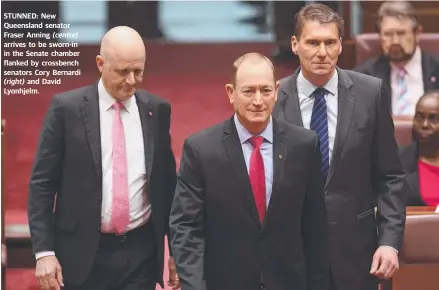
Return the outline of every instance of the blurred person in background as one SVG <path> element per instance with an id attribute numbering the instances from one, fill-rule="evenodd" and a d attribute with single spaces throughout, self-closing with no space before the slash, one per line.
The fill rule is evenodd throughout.
<path id="1" fill-rule="evenodd" d="M 409 145 L 401 149 L 400 154 L 401 161 L 406 172 L 406 177 L 409 188 L 407 199 L 407 206 L 439 206 L 439 91 L 431 91 L 423 95 L 418 101 L 413 122 L 413 127 L 414 141 Z"/>
<path id="2" fill-rule="evenodd" d="M 410 2 L 402 1 L 393 1 L 383 3 L 378 10 L 378 15 L 377 28 L 379 32 L 383 54 L 368 60 L 353 70 L 382 79 L 384 86 L 391 97 L 392 105 L 392 114 L 395 116 L 414 116 L 416 103 L 425 91 L 439 89 L 439 56 L 433 55 L 420 49 L 419 45 L 422 28 L 418 20 L 415 9 Z"/>
<path id="3" fill-rule="evenodd" d="M 193 135 L 186 139 L 184 143 L 175 196 L 170 218 L 171 244 L 181 285 L 183 290 L 329 290 L 328 237 L 321 159 L 317 136 L 314 132 L 278 121 L 270 116 L 276 100 L 279 83 L 275 79 L 274 66 L 268 58 L 257 53 L 248 53 L 237 59 L 233 65 L 231 83 L 226 85 L 226 91 L 235 111 L 234 115 L 227 120 Z"/>
<path id="4" fill-rule="evenodd" d="M 331 290 L 377 290 L 378 279 L 389 279 L 399 267 L 398 252 L 402 243 L 405 226 L 405 175 L 399 159 L 388 95 L 379 79 L 359 73 L 341 69 L 336 66 L 338 58 L 342 51 L 342 39 L 344 24 L 342 17 L 326 5 L 314 3 L 306 6 L 296 15 L 296 32 L 292 39 L 293 52 L 299 56 L 301 66 L 294 74 L 280 81 L 280 87 L 273 116 L 285 121 L 317 132 L 320 139 L 320 147 L 322 155 L 322 169 L 325 179 L 325 196 L 329 222 L 331 285 Z"/>
<path id="5" fill-rule="evenodd" d="M 28 212 L 31 240 L 36 260 L 35 274 L 42 289 L 59 289 L 62 285 L 68 290 L 107 290 L 112 289 L 125 290 L 138 289 L 153 290 L 158 282 L 163 288 L 164 248 L 164 236 L 169 233 L 168 219 L 176 183 L 176 167 L 169 134 L 171 108 L 168 102 L 146 91 L 137 89 L 143 78 L 146 53 L 143 40 L 136 31 L 128 27 L 117 27 L 107 32 L 101 42 L 100 54 L 96 58 L 96 63 L 101 75 L 100 80 L 91 85 L 55 95 L 45 118 L 30 179 Z M 174 288 L 179 288 L 174 263 L 170 257 L 170 285 Z"/>

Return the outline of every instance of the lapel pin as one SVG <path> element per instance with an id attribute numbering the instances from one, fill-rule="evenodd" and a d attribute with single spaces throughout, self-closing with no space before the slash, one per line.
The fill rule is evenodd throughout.
<path id="1" fill-rule="evenodd" d="M 148 115 L 152 117 L 152 115 L 153 115 L 151 111 L 150 110 L 148 114 L 150 114 Z"/>
<path id="2" fill-rule="evenodd" d="M 436 82 L 436 77 L 434 76 L 431 77 L 431 82 L 434 83 Z"/>
<path id="3" fill-rule="evenodd" d="M 278 155 L 279 159 L 282 159 L 284 157 L 282 155 Z"/>

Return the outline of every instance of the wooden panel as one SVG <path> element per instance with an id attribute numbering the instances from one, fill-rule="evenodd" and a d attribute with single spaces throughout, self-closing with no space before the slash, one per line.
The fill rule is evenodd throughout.
<path id="1" fill-rule="evenodd" d="M 430 33 L 435 32 L 439 32 L 439 1 L 410 1 L 415 8 L 418 14 L 420 23 L 423 28 L 423 32 Z M 367 33 L 376 32 L 375 25 L 375 21 L 377 16 L 377 12 L 379 7 L 383 1 L 359 1 L 362 8 L 363 17 L 362 18 L 362 29 L 361 33 Z"/>
<path id="2" fill-rule="evenodd" d="M 439 265 L 401 265 L 400 269 L 395 275 L 393 281 L 393 290 L 412 290 L 416 289 L 423 290 L 437 290 L 439 287 Z"/>
<path id="3" fill-rule="evenodd" d="M 439 286 L 439 264 L 418 264 L 408 265 L 402 263 L 400 266 L 400 270 L 397 272 L 392 280 L 392 290 L 412 290 L 416 289 L 423 290 L 437 290 Z M 422 207 L 407 207 L 406 211 L 408 216 L 415 215 L 420 215 L 431 214 L 435 212 L 435 207 L 431 206 L 426 206 Z"/>
<path id="4" fill-rule="evenodd" d="M 352 69 L 356 66 L 355 51 L 355 40 L 345 40 L 347 41 L 343 41 L 343 49 L 338 62 L 338 66 L 343 69 Z"/>

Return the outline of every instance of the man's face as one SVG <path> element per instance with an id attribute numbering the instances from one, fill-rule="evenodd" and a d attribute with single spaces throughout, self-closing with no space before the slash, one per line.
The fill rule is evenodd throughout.
<path id="1" fill-rule="evenodd" d="M 342 51 L 342 47 L 337 26 L 335 23 L 320 24 L 318 21 L 306 21 L 299 39 L 295 36 L 292 37 L 292 49 L 299 57 L 302 70 L 306 73 L 317 76 L 327 76 L 332 75 L 338 60 L 339 55 Z"/>
<path id="2" fill-rule="evenodd" d="M 234 107 L 234 109 L 238 117 L 245 127 L 248 126 L 260 125 L 268 122 L 277 98 L 277 90 L 280 84 L 275 81 L 272 68 L 264 61 L 254 62 L 248 61 L 242 63 L 238 69 L 236 76 L 236 83 L 234 87 L 232 84 L 226 85 L 226 90 L 228 94 L 230 102 Z"/>
<path id="3" fill-rule="evenodd" d="M 413 122 L 413 126 L 414 132 L 419 142 L 428 142 L 432 144 L 439 144 L 439 97 L 426 97 L 417 104 L 415 116 Z"/>
<path id="4" fill-rule="evenodd" d="M 103 82 L 108 92 L 115 98 L 122 101 L 127 99 L 134 95 L 138 84 L 142 83 L 145 61 L 145 55 L 140 51 L 137 53 L 120 51 L 120 53 L 111 53 L 108 57 L 104 58 L 100 56 L 97 57 L 97 65 L 100 71 Z"/>
<path id="5" fill-rule="evenodd" d="M 380 37 L 382 49 L 385 55 L 389 57 L 390 61 L 395 62 L 403 62 L 412 58 L 419 40 L 419 33 L 413 29 L 413 21 L 408 18 L 399 18 L 388 16 L 382 19 L 380 30 Z"/>

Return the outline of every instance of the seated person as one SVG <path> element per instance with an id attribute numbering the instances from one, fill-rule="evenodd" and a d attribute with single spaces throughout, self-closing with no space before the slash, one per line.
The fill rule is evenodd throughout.
<path id="1" fill-rule="evenodd" d="M 433 91 L 427 93 L 420 98 L 416 106 L 416 111 L 413 122 L 413 129 L 414 139 L 413 143 L 401 149 L 400 156 L 402 164 L 406 172 L 406 177 L 410 190 L 406 202 L 407 206 L 421 206 L 426 205 L 431 206 L 435 206 L 439 205 L 439 91 Z"/>
<path id="2" fill-rule="evenodd" d="M 382 79 L 392 101 L 392 112 L 394 116 L 413 116 L 415 111 L 415 107 L 418 100 L 425 92 L 439 88 L 439 56 L 433 55 L 421 50 L 419 46 L 421 27 L 419 23 L 413 7 L 409 2 L 402 1 L 394 2 L 384 2 L 379 9 L 377 27 L 379 31 L 381 44 L 384 54 L 378 56 L 370 59 L 353 70 Z"/>

